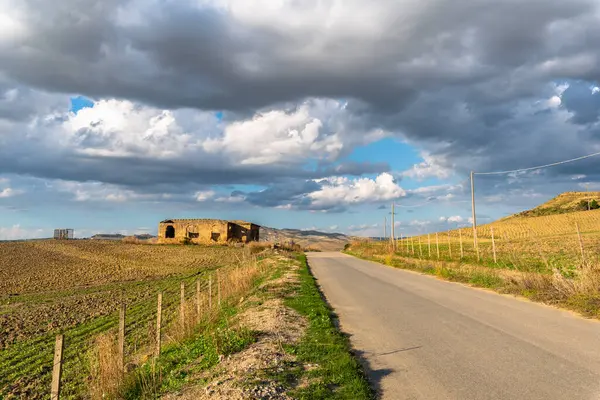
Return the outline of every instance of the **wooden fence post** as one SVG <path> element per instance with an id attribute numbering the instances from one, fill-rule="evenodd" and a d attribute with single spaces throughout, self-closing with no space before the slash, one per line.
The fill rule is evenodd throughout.
<path id="1" fill-rule="evenodd" d="M 182 329 L 185 329 L 185 283 L 182 281 L 180 285 L 180 324 Z"/>
<path id="2" fill-rule="evenodd" d="M 462 234 L 460 229 L 459 228 L 459 233 L 460 249 L 460 258 L 462 259 L 464 256 L 463 247 L 462 238 Z"/>
<path id="3" fill-rule="evenodd" d="M 420 241 L 418 242 L 419 248 L 420 257 L 421 259 L 423 255 L 421 243 L 421 238 L 420 235 L 418 239 Z"/>
<path id="4" fill-rule="evenodd" d="M 576 221 L 576 226 L 577 232 L 580 248 L 582 260 L 582 263 L 585 263 L 585 260 L 584 247 L 580 231 L 578 223 Z"/>
<path id="5" fill-rule="evenodd" d="M 437 231 L 436 234 L 436 239 L 437 255 L 437 256 L 438 261 L 440 257 L 439 244 L 439 239 Z"/>
<path id="6" fill-rule="evenodd" d="M 199 320 L 201 308 L 201 298 L 200 281 L 198 278 L 196 281 L 196 315 Z"/>
<path id="7" fill-rule="evenodd" d="M 497 263 L 496 249 L 495 244 L 494 230 L 493 227 L 490 227 L 491 231 L 492 244 L 493 254 L 494 263 Z"/>
<path id="8" fill-rule="evenodd" d="M 415 237 L 411 236 L 411 244 L 412 254 L 414 257 L 415 253 L 414 242 L 414 238 Z"/>
<path id="9" fill-rule="evenodd" d="M 63 355 L 64 339 L 64 335 L 61 334 L 56 336 L 54 356 L 53 363 L 52 378 L 51 389 L 51 400 L 59 400 L 60 396 L 61 382 L 62 369 Z"/>
<path id="10" fill-rule="evenodd" d="M 126 304 L 122 303 L 119 312 L 119 327 L 118 338 L 119 364 L 119 368 L 122 374 L 125 370 L 124 368 L 125 362 L 124 364 L 125 352 L 125 326 Z"/>
<path id="11" fill-rule="evenodd" d="M 449 255 L 450 259 L 452 258 L 451 241 L 450 235 L 450 231 L 448 229 L 447 235 L 448 233 L 448 241 L 449 251 Z"/>
<path id="12" fill-rule="evenodd" d="M 428 257 L 431 258 L 431 244 L 430 235 L 428 232 Z"/>
<path id="13" fill-rule="evenodd" d="M 162 308 L 162 293 L 158 293 L 157 308 L 157 314 L 156 337 L 156 342 L 155 355 L 157 358 L 160 354 L 161 348 L 161 330 Z"/>

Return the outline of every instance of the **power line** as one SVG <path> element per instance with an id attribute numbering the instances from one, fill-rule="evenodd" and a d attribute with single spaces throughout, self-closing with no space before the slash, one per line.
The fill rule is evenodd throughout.
<path id="1" fill-rule="evenodd" d="M 434 197 L 426 202 L 414 205 L 410 205 L 408 206 L 404 205 L 396 204 L 397 207 L 410 208 L 416 208 L 424 206 L 434 201 L 438 200 L 443 200 L 438 197 Z M 468 202 L 470 200 L 456 200 L 454 201 L 445 201 L 443 203 L 444 205 L 460 203 Z"/>
<path id="2" fill-rule="evenodd" d="M 473 175 L 495 175 L 513 173 L 539 169 L 568 163 L 600 155 L 600 152 L 591 154 L 571 159 L 557 162 L 544 165 L 526 168 L 512 170 L 504 171 L 482 172 L 474 172 Z"/>

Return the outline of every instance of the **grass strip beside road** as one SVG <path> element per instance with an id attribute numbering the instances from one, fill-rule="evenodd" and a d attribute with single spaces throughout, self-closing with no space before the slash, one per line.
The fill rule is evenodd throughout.
<path id="1" fill-rule="evenodd" d="M 296 389 L 292 395 L 299 399 L 346 399 L 350 400 L 373 399 L 374 394 L 358 361 L 352 354 L 348 338 L 339 331 L 334 323 L 334 316 L 332 311 L 324 300 L 308 267 L 306 256 L 304 254 L 297 256 L 301 264 L 299 271 L 300 284 L 294 294 L 286 299 L 285 304 L 294 309 L 307 318 L 309 323 L 305 336 L 298 345 L 288 347 L 287 351 L 296 355 L 298 360 L 302 363 L 316 365 L 315 369 L 309 369 L 302 372 L 309 383 L 307 387 Z"/>
<path id="2" fill-rule="evenodd" d="M 497 268 L 491 268 L 484 265 L 472 265 L 455 261 L 438 261 L 406 257 L 397 253 L 384 252 L 371 254 L 364 251 L 364 247 L 358 246 L 347 248 L 344 253 L 366 260 L 376 262 L 396 268 L 406 269 L 437 277 L 446 280 L 466 284 L 477 287 L 491 289 L 500 293 L 511 294 L 524 297 L 530 300 L 571 310 L 579 313 L 586 317 L 600 319 L 600 294 L 597 283 L 600 279 L 600 271 L 594 267 L 580 270 L 580 276 L 573 278 L 566 277 L 559 273 L 551 274 L 535 272 L 514 271 Z"/>

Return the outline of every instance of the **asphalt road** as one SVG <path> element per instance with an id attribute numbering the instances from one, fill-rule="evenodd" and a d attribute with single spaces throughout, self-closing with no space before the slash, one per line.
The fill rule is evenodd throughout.
<path id="1" fill-rule="evenodd" d="M 537 400 L 600 399 L 600 323 L 582 318 L 568 312 L 503 295 L 365 261 L 338 253 L 308 253 L 309 264 L 325 296 L 339 317 L 342 330 L 350 335 L 352 346 L 363 360 L 371 380 L 383 399 L 518 399 Z"/>

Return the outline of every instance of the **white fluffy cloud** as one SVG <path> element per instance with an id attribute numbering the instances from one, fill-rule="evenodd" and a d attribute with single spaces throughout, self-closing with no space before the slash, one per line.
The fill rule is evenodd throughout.
<path id="1" fill-rule="evenodd" d="M 74 201 L 81 202 L 108 202 L 119 203 L 129 201 L 141 201 L 162 200 L 167 199 L 171 196 L 167 193 L 157 194 L 149 194 L 137 192 L 133 190 L 123 188 L 117 185 L 113 185 L 100 182 L 80 182 L 57 180 L 47 183 L 47 188 L 62 192 L 71 194 Z"/>
<path id="2" fill-rule="evenodd" d="M 387 201 L 405 196 L 406 192 L 395 181 L 392 175 L 388 173 L 382 173 L 374 179 L 365 178 L 351 179 L 344 177 L 329 178 L 318 181 L 323 185 L 321 189 L 308 194 L 313 206 L 323 208 L 345 206 L 355 204 Z"/>
<path id="3" fill-rule="evenodd" d="M 381 138 L 387 134 L 380 130 L 363 131 L 345 108 L 345 104 L 339 101 L 314 99 L 305 102 L 292 111 L 280 110 L 273 110 L 257 114 L 251 119 L 233 122 L 225 126 L 221 136 L 204 141 L 203 147 L 207 152 L 214 153 L 224 152 L 242 164 L 251 165 L 272 164 L 282 162 L 303 162 L 308 158 L 335 160 L 344 150 L 348 151 L 358 144 L 366 144 Z"/>
<path id="4" fill-rule="evenodd" d="M 414 165 L 409 169 L 402 173 L 403 176 L 419 180 L 423 180 L 432 177 L 440 179 L 447 179 L 453 174 L 453 170 L 445 166 L 443 160 L 435 157 L 427 153 L 422 153 L 421 156 L 425 161 Z"/>
<path id="5" fill-rule="evenodd" d="M 462 217 L 458 215 L 454 216 L 446 217 L 440 217 L 440 221 L 442 222 L 453 223 L 461 223 L 465 221 L 466 220 Z"/>

